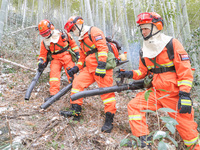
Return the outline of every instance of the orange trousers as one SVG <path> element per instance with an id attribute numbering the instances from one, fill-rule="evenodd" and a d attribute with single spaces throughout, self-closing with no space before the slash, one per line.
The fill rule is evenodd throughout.
<path id="1" fill-rule="evenodd" d="M 101 76 L 97 76 L 96 77 L 95 72 L 90 73 L 87 67 L 84 67 L 80 72 L 80 74 L 74 78 L 73 84 L 72 86 L 71 95 L 72 95 L 78 92 L 82 91 L 90 85 L 96 81 L 99 87 L 108 87 L 113 86 L 113 79 L 112 75 L 109 74 L 109 75 L 106 74 L 104 78 L 99 77 Z M 115 115 L 116 109 L 116 105 L 115 94 L 113 93 L 110 93 L 106 94 L 100 95 L 103 102 L 105 106 L 104 109 L 105 113 L 108 112 L 114 113 Z M 73 101 L 70 98 L 70 102 L 71 104 L 75 104 L 82 105 L 83 103 L 83 98 L 80 98 L 80 99 Z M 111 70 L 107 70 L 108 72 L 113 71 Z"/>
<path id="2" fill-rule="evenodd" d="M 150 110 L 154 111 L 164 107 L 165 108 L 170 108 L 178 112 L 175 113 L 169 112 L 169 116 L 173 118 L 179 123 L 176 127 L 186 146 L 190 146 L 197 142 L 198 140 L 198 136 L 197 125 L 195 121 L 194 120 L 194 111 L 193 109 L 191 114 L 185 113 L 187 114 L 180 114 L 177 109 L 178 109 L 178 101 L 179 99 L 178 92 L 173 92 L 169 93 L 157 90 L 155 93 L 151 92 L 147 102 L 146 99 L 145 101 L 144 94 L 146 92 L 141 92 L 137 94 L 135 98 L 131 100 L 128 104 L 128 108 L 129 122 L 131 129 L 133 135 L 139 137 L 139 136 L 148 135 L 149 133 L 148 126 L 146 121 L 145 112 L 141 112 L 141 110 Z M 195 150 L 200 150 L 200 146 L 198 143 L 195 148 Z"/>
<path id="3" fill-rule="evenodd" d="M 67 73 L 66 68 L 69 67 L 71 68 L 76 64 L 72 61 L 70 53 L 69 55 L 68 53 L 68 55 L 64 55 L 64 56 L 58 59 L 54 59 L 51 61 L 50 68 L 50 77 L 49 81 L 50 87 L 50 95 L 54 95 L 59 92 L 60 88 L 60 84 L 61 72 L 62 67 L 63 67 L 67 76 L 69 82 L 70 77 L 71 78 Z"/>

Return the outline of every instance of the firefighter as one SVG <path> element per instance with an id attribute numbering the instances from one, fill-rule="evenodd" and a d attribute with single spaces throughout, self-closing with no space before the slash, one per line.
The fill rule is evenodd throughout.
<path id="1" fill-rule="evenodd" d="M 192 85 L 193 79 L 189 56 L 184 49 L 182 45 L 178 40 L 164 34 L 160 32 L 163 28 L 163 20 L 160 15 L 154 12 L 146 12 L 138 15 L 137 25 L 139 25 L 141 33 L 143 37 L 142 57 L 140 57 L 139 64 L 139 69 L 130 71 L 122 71 L 119 73 L 119 77 L 123 77 L 130 78 L 137 80 L 145 78 L 152 82 L 150 82 L 148 90 L 152 90 L 149 97 L 147 101 L 145 99 L 145 91 L 137 94 L 135 98 L 130 101 L 127 106 L 128 108 L 129 122 L 131 129 L 133 135 L 137 137 L 141 140 L 141 148 L 146 147 L 151 149 L 151 144 L 146 141 L 151 141 L 153 137 L 149 136 L 149 132 L 147 123 L 145 115 L 146 113 L 140 110 L 156 110 L 163 107 L 172 109 L 177 112 L 168 112 L 169 116 L 175 119 L 179 124 L 175 126 L 187 147 L 191 146 L 191 150 L 195 143 L 196 145 L 195 150 L 200 149 L 199 141 L 198 136 L 197 125 L 194 119 L 194 111 L 192 107 L 193 103 L 190 96 L 190 92 Z M 171 51 L 167 47 L 171 41 Z M 130 142 L 127 146 L 133 146 Z M 167 53 L 171 52 L 171 55 Z"/>
<path id="2" fill-rule="evenodd" d="M 59 31 L 55 29 L 53 24 L 48 20 L 42 20 L 38 25 L 39 34 L 44 38 L 41 42 L 40 50 L 40 54 L 38 58 L 38 70 L 42 72 L 45 66 L 45 62 L 47 61 L 47 54 L 52 58 L 50 66 L 50 77 L 49 81 L 50 87 L 50 97 L 48 97 L 44 100 L 46 101 L 58 92 L 60 88 L 60 86 L 61 70 L 63 66 L 65 68 L 65 72 L 68 78 L 69 83 L 71 78 L 68 74 L 66 70 L 67 67 L 72 68 L 76 64 L 72 61 L 72 57 L 70 53 L 69 54 L 69 49 L 75 53 L 75 55 L 74 56 L 78 58 L 79 52 L 79 48 L 76 43 L 75 41 L 69 33 L 65 33 L 61 31 Z"/>
<path id="3" fill-rule="evenodd" d="M 96 27 L 87 26 L 83 24 L 84 20 L 79 16 L 71 16 L 67 22 L 64 27 L 67 32 L 73 32 L 76 37 L 77 35 L 79 40 L 81 49 L 79 53 L 80 57 L 78 63 L 72 68 L 68 72 L 69 75 L 72 76 L 81 70 L 78 76 L 76 76 L 73 82 L 71 93 L 72 95 L 78 92 L 82 91 L 90 85 L 96 81 L 99 87 L 108 87 L 113 85 L 113 69 L 106 70 L 106 64 L 108 49 L 105 37 L 102 31 Z M 104 110 L 106 118 L 105 117 L 105 122 L 101 130 L 103 132 L 110 133 L 113 127 L 113 121 L 114 115 L 116 111 L 116 102 L 114 93 L 102 94 L 101 98 L 105 106 Z M 83 104 L 83 98 L 74 101 L 70 100 L 71 106 L 71 111 L 61 111 L 61 115 L 65 116 L 71 116 L 73 111 L 74 120 L 80 120 L 81 105 Z M 95 55 L 96 52 L 98 55 L 98 61 Z M 85 63 L 85 68 L 84 66 Z"/>

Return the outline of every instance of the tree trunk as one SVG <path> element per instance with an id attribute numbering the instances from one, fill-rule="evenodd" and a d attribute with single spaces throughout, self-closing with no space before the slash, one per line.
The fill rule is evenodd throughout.
<path id="1" fill-rule="evenodd" d="M 110 0 L 108 0 L 109 14 L 110 22 L 110 26 L 109 31 L 110 29 L 110 35 L 114 34 L 113 33 L 112 30 L 113 26 L 113 22 L 112 13 L 111 7 Z"/>
<path id="2" fill-rule="evenodd" d="M 181 0 L 182 12 L 183 16 L 183 20 L 184 22 L 183 23 L 186 34 L 187 39 L 191 39 L 190 28 L 188 16 L 187 11 L 186 1 L 185 0 Z"/>
<path id="3" fill-rule="evenodd" d="M 59 26 L 63 29 L 64 24 L 63 17 L 63 11 L 62 0 L 60 0 L 60 25 Z"/>
<path id="4" fill-rule="evenodd" d="M 96 26 L 99 27 L 100 27 L 99 22 L 99 14 L 98 9 L 99 11 L 98 4 L 98 0 L 96 0 Z"/>
<path id="5" fill-rule="evenodd" d="M 31 22 L 33 22 L 33 16 L 34 8 L 34 4 L 35 0 L 33 0 L 32 4 L 31 15 Z"/>
<path id="6" fill-rule="evenodd" d="M 93 22 L 91 9 L 89 0 L 86 0 L 87 16 L 88 16 L 88 23 L 90 26 L 94 26 L 94 22 Z"/>
<path id="7" fill-rule="evenodd" d="M 102 20 L 103 24 L 103 29 L 104 35 L 106 35 L 106 31 L 105 22 L 105 0 L 103 0 L 103 5 L 102 3 L 103 9 L 103 16 Z"/>
<path id="8" fill-rule="evenodd" d="M 123 24 L 124 21 L 122 17 L 122 10 L 120 6 L 121 6 L 119 1 L 116 1 L 117 5 L 117 15 L 118 19 L 117 17 L 118 20 L 118 24 L 122 25 L 120 26 L 121 30 L 122 39 L 122 43 L 124 43 L 124 50 L 125 48 L 128 54 L 128 58 L 130 61 L 131 62 L 132 62 L 131 59 L 132 61 L 130 50 L 129 49 L 128 40 L 126 36 L 124 22 Z M 130 67 L 132 67 L 132 64 L 130 63 Z"/>
<path id="9" fill-rule="evenodd" d="M 44 18 L 43 15 L 44 17 L 43 12 L 43 7 L 44 9 L 43 1 L 42 0 L 38 0 L 38 15 L 37 13 L 38 17 L 37 24 Z"/>
<path id="10" fill-rule="evenodd" d="M 23 17 L 22 26 L 23 29 L 25 25 L 23 24 L 25 24 L 26 16 L 26 9 L 27 5 L 26 7 L 27 3 L 27 0 L 25 0 L 24 3 Z"/>
<path id="11" fill-rule="evenodd" d="M 179 19 L 178 23 L 179 22 L 180 31 L 176 37 L 177 39 L 182 38 L 182 44 L 185 45 L 186 39 L 187 38 L 186 35 L 184 28 L 183 22 L 182 18 L 183 20 L 182 14 L 180 10 L 179 0 L 176 0 L 177 15 L 178 20 Z"/>
<path id="12" fill-rule="evenodd" d="M 126 30 L 125 31 L 127 35 L 127 38 L 130 39 L 129 25 L 128 24 L 127 13 L 125 0 L 123 0 L 124 13 L 126 25 Z"/>
<path id="13" fill-rule="evenodd" d="M 4 24 L 5 18 L 6 16 L 5 15 L 8 3 L 8 1 L 6 0 L 2 0 L 0 14 L 0 47 L 1 45 L 1 39 L 3 34 Z"/>

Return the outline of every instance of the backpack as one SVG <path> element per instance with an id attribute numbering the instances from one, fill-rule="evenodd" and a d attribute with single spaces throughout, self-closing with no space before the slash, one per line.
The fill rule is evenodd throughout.
<path id="1" fill-rule="evenodd" d="M 106 38 L 108 48 L 110 52 L 112 52 L 117 60 L 120 60 L 119 55 L 119 50 L 121 50 L 121 46 L 118 41 L 114 40 L 111 40 L 113 39 L 109 36 L 104 38 Z M 88 32 L 89 39 L 92 41 L 91 34 L 91 28 L 93 27 L 91 27 Z"/>
<path id="2" fill-rule="evenodd" d="M 107 38 L 106 36 L 107 45 L 109 50 L 108 53 L 107 63 L 106 67 L 107 71 L 109 69 L 114 69 L 115 67 L 120 65 L 126 62 L 129 62 L 127 61 L 122 62 L 119 57 L 119 50 L 121 50 L 121 46 L 118 41 L 114 40 L 112 40 L 112 39 L 109 35 Z M 91 28 L 93 27 L 91 27 L 88 32 L 89 39 L 92 41 L 93 41 L 91 35 Z M 98 56 L 96 52 L 95 56 L 96 55 L 97 60 L 98 60 Z"/>

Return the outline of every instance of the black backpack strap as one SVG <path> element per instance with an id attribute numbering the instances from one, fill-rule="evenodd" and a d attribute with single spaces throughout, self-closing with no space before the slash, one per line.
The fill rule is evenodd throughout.
<path id="1" fill-rule="evenodd" d="M 145 61 L 143 57 L 143 52 L 141 48 L 139 52 L 140 58 L 144 66 L 146 67 L 146 65 Z"/>
<path id="2" fill-rule="evenodd" d="M 172 40 L 173 42 L 173 37 L 168 43 L 166 46 L 169 59 L 171 60 L 174 59 L 174 54 L 173 45 Z"/>
<path id="3" fill-rule="evenodd" d="M 91 28 L 94 26 L 91 26 L 88 32 L 89 39 L 93 42 L 92 40 L 91 33 Z"/>

